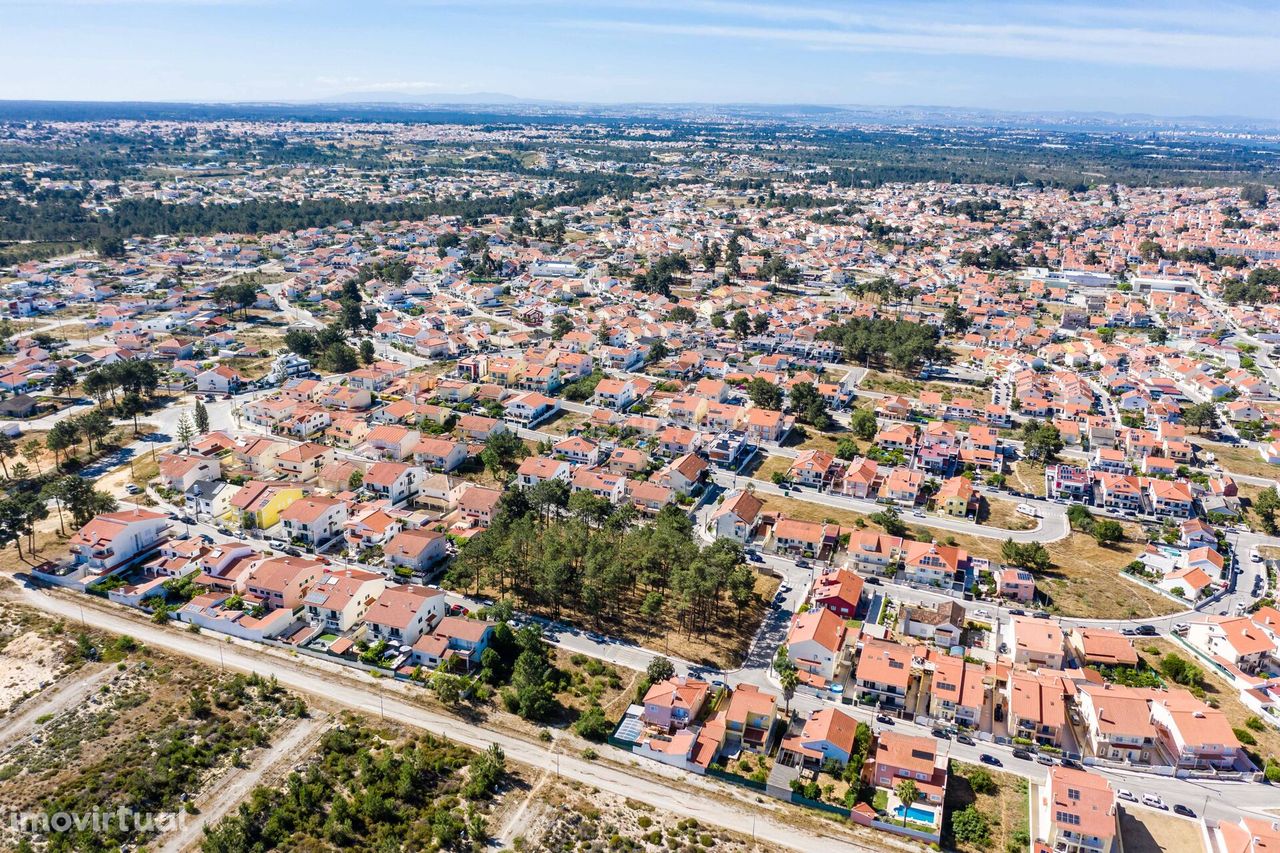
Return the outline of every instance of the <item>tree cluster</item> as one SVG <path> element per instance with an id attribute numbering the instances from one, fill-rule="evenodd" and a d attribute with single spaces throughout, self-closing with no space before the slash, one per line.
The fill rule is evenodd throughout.
<path id="1" fill-rule="evenodd" d="M 290 351 L 311 361 L 321 369 L 336 373 L 348 373 L 360 366 L 360 354 L 346 342 L 348 334 L 341 324 L 332 324 L 316 333 L 304 328 L 290 328 L 284 338 L 285 345 Z"/>
<path id="2" fill-rule="evenodd" d="M 950 359 L 951 353 L 940 344 L 940 333 L 937 328 L 909 321 L 886 318 L 869 318 L 855 317 L 841 324 L 823 329 L 817 339 L 839 343 L 844 358 L 850 362 L 867 362 L 880 366 L 892 367 L 904 372 L 912 371 L 926 362 L 944 362 Z"/>
<path id="3" fill-rule="evenodd" d="M 831 428 L 833 421 L 828 411 L 827 403 L 811 382 L 798 382 L 792 385 L 790 396 L 790 407 L 799 420 L 812 426 L 821 431 L 826 431 Z"/>
<path id="4" fill-rule="evenodd" d="M 1063 449 L 1064 443 L 1059 430 L 1053 424 L 1032 419 L 1025 422 L 1020 433 L 1023 443 L 1023 454 L 1027 459 L 1045 462 L 1051 462 L 1057 458 L 1057 454 Z"/>
<path id="5" fill-rule="evenodd" d="M 689 260 L 682 254 L 677 252 L 661 256 L 644 271 L 636 273 L 633 279 L 633 287 L 643 292 L 660 294 L 669 297 L 677 273 L 688 275 L 690 268 Z"/>
<path id="6" fill-rule="evenodd" d="M 549 479 L 532 488 L 507 490 L 491 527 L 467 541 L 451 569 L 451 583 L 460 588 L 488 589 L 501 596 L 511 595 L 524 607 L 557 616 L 568 610 L 599 624 L 602 620 L 650 624 L 665 611 L 673 612 L 679 624 L 689 633 L 705 633 L 721 616 L 725 600 L 741 615 L 756 600 L 753 572 L 743 564 L 741 547 L 727 539 L 699 548 L 688 515 L 676 506 L 664 507 L 652 524 L 635 524 L 636 512 L 629 503 L 616 506 L 583 490 L 570 495 L 565 483 Z"/>
<path id="7" fill-rule="evenodd" d="M 1234 276 L 1223 281 L 1222 299 L 1229 304 L 1243 303 L 1253 305 L 1270 303 L 1274 300 L 1273 293 L 1275 288 L 1280 286 L 1280 270 L 1269 268 L 1254 268 L 1244 280 Z"/>
<path id="8" fill-rule="evenodd" d="M 247 316 L 248 309 L 257 303 L 259 289 L 253 282 L 243 281 L 238 283 L 219 285 L 211 294 L 213 301 L 225 310 L 238 308 Z"/>

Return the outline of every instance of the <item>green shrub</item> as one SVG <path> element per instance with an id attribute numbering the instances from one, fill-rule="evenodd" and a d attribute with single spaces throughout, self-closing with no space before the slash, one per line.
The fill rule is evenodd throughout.
<path id="1" fill-rule="evenodd" d="M 993 794 L 997 791 L 998 787 L 990 773 L 984 769 L 978 768 L 971 772 L 967 777 L 970 784 L 975 793 L 987 795 Z"/>
<path id="2" fill-rule="evenodd" d="M 956 841 L 984 848 L 990 841 L 990 825 L 989 818 L 971 805 L 953 815 L 951 823 L 953 835 Z"/>

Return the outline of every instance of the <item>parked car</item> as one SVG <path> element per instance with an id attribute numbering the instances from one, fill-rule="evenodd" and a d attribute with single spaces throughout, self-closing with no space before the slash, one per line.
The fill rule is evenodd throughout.
<path id="1" fill-rule="evenodd" d="M 870 585 L 877 586 L 881 584 L 880 578 L 873 576 L 868 576 L 864 579 L 865 585 Z"/>
<path id="2" fill-rule="evenodd" d="M 1137 634 L 1143 636 L 1156 636 L 1158 632 L 1154 626 L 1150 625 L 1141 625 L 1136 628 Z"/>
<path id="3" fill-rule="evenodd" d="M 999 759 L 989 754 L 985 753 L 981 754 L 979 759 L 981 763 L 996 767 L 1002 767 L 1003 765 Z"/>
<path id="4" fill-rule="evenodd" d="M 974 611 L 976 616 L 981 617 L 990 617 L 990 612 L 985 609 L 978 609 Z"/>
<path id="5" fill-rule="evenodd" d="M 1011 616 L 1025 616 L 1027 615 L 1025 610 L 1018 608 L 1008 610 Z"/>
<path id="6" fill-rule="evenodd" d="M 1194 819 L 1196 816 L 1195 812 L 1184 804 L 1175 804 L 1173 807 L 1173 811 L 1177 814 Z"/>
<path id="7" fill-rule="evenodd" d="M 1040 619 L 1049 619 L 1051 615 L 1047 612 L 1041 611 L 1037 611 L 1032 614 L 1033 618 Z"/>
<path id="8" fill-rule="evenodd" d="M 875 716 L 875 721 L 883 725 L 892 726 L 896 724 L 892 717 L 883 714 L 879 714 Z"/>
<path id="9" fill-rule="evenodd" d="M 1046 766 L 1052 766 L 1056 763 L 1053 757 L 1047 754 L 1041 754 L 1037 755 L 1035 760 L 1039 763 Z"/>
<path id="10" fill-rule="evenodd" d="M 1137 802 L 1135 795 L 1127 789 L 1118 789 L 1116 792 L 1116 798 L 1132 802 Z"/>
<path id="11" fill-rule="evenodd" d="M 1070 758 L 1063 758 L 1061 761 L 1061 765 L 1065 768 L 1079 770 L 1083 770 L 1082 764 Z"/>
<path id="12" fill-rule="evenodd" d="M 976 744 L 975 740 L 971 737 L 965 734 L 960 734 L 955 737 L 956 742 L 969 746 L 975 746 Z"/>
<path id="13" fill-rule="evenodd" d="M 1012 754 L 1014 758 L 1027 761 L 1032 761 L 1034 758 L 1031 753 L 1023 749 L 1014 749 Z"/>
<path id="14" fill-rule="evenodd" d="M 934 738 L 941 739 L 950 740 L 950 736 L 945 730 L 934 728 L 931 733 Z"/>
<path id="15" fill-rule="evenodd" d="M 1167 811 L 1168 807 L 1158 794 L 1149 793 L 1142 796 L 1142 803 L 1151 807 Z"/>
<path id="16" fill-rule="evenodd" d="M 1173 627 L 1173 632 L 1176 634 L 1184 634 L 1188 632 L 1190 627 L 1188 623 L 1183 622 L 1181 623 L 1176 623 Z"/>
<path id="17" fill-rule="evenodd" d="M 1122 635 L 1127 636 L 1134 636 L 1138 633 L 1134 628 L 1126 627 L 1121 629 Z"/>
<path id="18" fill-rule="evenodd" d="M 136 484 L 132 483 L 128 483 L 125 487 L 125 492 L 130 495 L 137 495 L 142 491 Z"/>

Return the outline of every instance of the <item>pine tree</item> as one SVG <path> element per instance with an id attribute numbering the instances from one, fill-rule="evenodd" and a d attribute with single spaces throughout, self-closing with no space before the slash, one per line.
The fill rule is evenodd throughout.
<path id="1" fill-rule="evenodd" d="M 195 433 L 193 425 L 185 412 L 180 415 L 176 425 L 176 435 L 184 450 L 189 448 L 190 442 Z"/>
<path id="2" fill-rule="evenodd" d="M 208 433 L 210 426 L 208 410 L 202 401 L 197 400 L 195 405 L 194 414 L 194 423 L 196 432 L 202 435 Z"/>

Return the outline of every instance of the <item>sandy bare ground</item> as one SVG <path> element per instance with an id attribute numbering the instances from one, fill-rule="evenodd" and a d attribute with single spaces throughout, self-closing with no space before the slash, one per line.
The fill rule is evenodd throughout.
<path id="1" fill-rule="evenodd" d="M 86 669 L 69 676 L 24 703 L 17 712 L 0 720 L 0 744 L 8 745 L 15 742 L 34 726 L 37 718 L 47 715 L 53 717 L 86 700 L 105 681 L 116 672 L 114 667 L 105 666 L 96 670 Z"/>
<path id="2" fill-rule="evenodd" d="M 523 834 L 526 827 L 541 811 L 541 803 L 535 803 L 539 794 L 552 776 L 554 772 L 551 755 L 560 745 L 560 741 L 554 741 L 548 751 L 548 763 L 544 765 L 537 779 L 519 805 L 505 820 L 496 837 L 501 848 L 506 849 L 513 846 L 514 838 Z M 532 804 L 534 813 L 529 813 Z"/>
<path id="3" fill-rule="evenodd" d="M 63 649 L 61 643 L 53 643 L 33 630 L 12 639 L 0 653 L 0 708 L 9 708 L 25 696 L 41 689 L 42 684 L 55 681 L 62 666 Z"/>
<path id="4" fill-rule="evenodd" d="M 200 814 L 187 816 L 183 825 L 166 836 L 156 839 L 158 846 L 154 848 L 162 853 L 174 853 L 197 848 L 203 836 L 203 826 L 215 823 L 245 799 L 257 785 L 273 783 L 285 775 L 313 747 L 329 726 L 330 718 L 324 714 L 316 714 L 300 721 L 261 754 L 247 768 L 235 768 L 206 787 L 206 792 L 195 800 Z"/>

